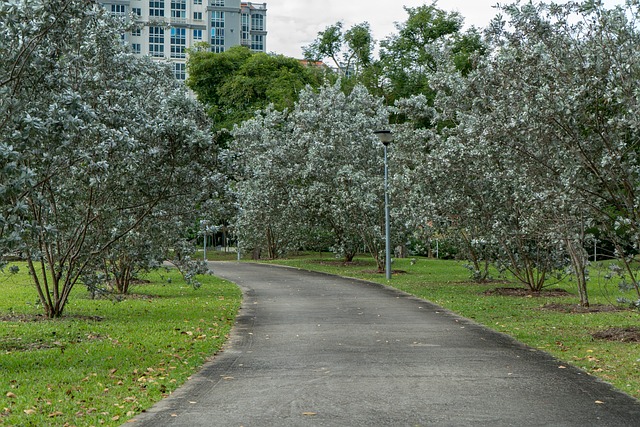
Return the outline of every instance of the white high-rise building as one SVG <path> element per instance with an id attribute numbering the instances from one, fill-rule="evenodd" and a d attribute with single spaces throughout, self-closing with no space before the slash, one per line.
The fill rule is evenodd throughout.
<path id="1" fill-rule="evenodd" d="M 186 79 L 186 48 L 191 47 L 200 42 L 207 42 L 213 52 L 222 52 L 233 46 L 244 45 L 255 51 L 266 52 L 266 3 L 254 3 L 235 0 L 111 0 L 98 2 L 114 15 L 129 17 L 131 13 L 139 25 L 137 29 L 124 35 L 124 39 L 131 47 L 136 54 L 148 55 L 154 58 L 170 60 L 173 64 L 176 78 L 182 80 Z"/>

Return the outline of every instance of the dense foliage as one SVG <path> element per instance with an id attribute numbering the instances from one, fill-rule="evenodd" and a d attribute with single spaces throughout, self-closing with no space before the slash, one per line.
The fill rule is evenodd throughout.
<path id="1" fill-rule="evenodd" d="M 15 253 L 26 259 L 44 310 L 49 317 L 61 316 L 73 287 L 84 277 L 86 285 L 94 285 L 98 276 L 103 283 L 113 274 L 120 292 L 125 292 L 131 270 L 163 259 L 165 250 L 185 233 L 186 227 L 193 219 L 200 189 L 212 181 L 214 153 L 205 115 L 174 80 L 169 68 L 129 53 L 120 40 L 121 24 L 92 2 L 51 1 L 1 2 L 0 7 L 0 118 L 1 189 L 0 194 L 0 254 Z"/>
<path id="2" fill-rule="evenodd" d="M 622 268 L 613 267 L 612 275 L 620 274 L 622 288 L 640 290 L 633 261 L 639 245 L 637 184 L 640 180 L 637 161 L 638 125 L 639 34 L 637 29 L 638 3 L 634 1 L 608 11 L 598 0 L 578 3 L 506 5 L 482 35 L 476 28 L 462 33 L 462 16 L 437 9 L 435 4 L 407 10 L 408 20 L 397 25 L 398 33 L 382 41 L 379 61 L 363 56 L 366 36 L 360 49 L 346 36 L 369 27 L 357 26 L 343 34 L 341 23 L 328 27 L 306 51 L 311 59 L 332 58 L 343 78 L 353 82 L 340 86 L 347 96 L 367 90 L 389 102 L 396 140 L 391 149 L 392 195 L 395 245 L 441 235 L 457 243 L 459 254 L 466 257 L 475 279 L 488 279 L 490 264 L 507 271 L 535 292 L 567 274 L 576 280 L 582 306 L 588 304 L 589 247 L 599 244 L 611 247 Z M 369 226 L 368 215 L 382 217 L 379 211 L 353 204 L 370 196 L 365 187 L 341 184 L 341 173 L 348 170 L 349 180 L 357 180 L 362 170 L 369 170 L 366 180 L 375 184 L 382 171 L 365 167 L 369 145 L 349 146 L 349 158 L 343 159 L 342 134 L 371 133 L 385 121 L 359 123 L 361 116 L 355 113 L 336 115 L 335 93 L 324 92 L 321 96 L 335 107 L 326 110 L 319 102 L 301 116 L 308 101 L 301 99 L 294 109 L 267 120 L 260 115 L 260 130 L 248 138 L 243 130 L 237 133 L 244 158 L 252 158 L 251 170 L 270 169 L 263 182 L 252 178 L 239 191 L 257 201 L 260 190 L 270 196 L 281 195 L 273 213 L 286 218 L 278 235 L 283 248 L 305 247 L 302 236 L 284 238 L 287 230 L 314 230 L 315 236 L 333 232 L 332 247 L 347 258 L 354 249 L 368 244 L 360 230 Z M 268 134 L 275 138 L 271 143 L 275 150 L 254 149 L 250 141 Z M 361 225 L 336 219 L 345 211 L 358 213 Z M 331 123 L 318 133 L 307 132 L 314 123 Z M 268 188 L 267 182 L 280 181 L 280 193 Z M 318 151 L 310 140 L 324 148 Z M 255 223 L 268 224 L 264 217 Z"/>
<path id="3" fill-rule="evenodd" d="M 251 52 L 247 47 L 238 46 L 221 53 L 214 53 L 201 49 L 193 49 L 189 54 L 187 86 L 196 93 L 198 100 L 204 104 L 213 122 L 213 127 L 218 145 L 226 146 L 229 140 L 229 132 L 234 125 L 252 117 L 254 112 L 272 105 L 279 110 L 292 107 L 300 92 L 308 85 L 318 86 L 322 75 L 322 70 L 312 67 L 306 67 L 298 60 L 278 55 Z"/>
<path id="4" fill-rule="evenodd" d="M 234 144 L 229 150 L 237 156 L 240 180 L 238 184 L 239 204 L 242 209 L 238 224 L 243 244 L 250 247 L 267 247 L 269 257 L 274 258 L 287 251 L 305 247 L 310 248 L 321 242 L 331 246 L 335 252 L 350 260 L 364 246 L 378 260 L 384 230 L 380 221 L 382 217 L 382 149 L 371 129 L 383 126 L 387 119 L 387 113 L 380 100 L 369 95 L 364 87 L 358 86 L 347 96 L 341 90 L 339 84 L 323 86 L 317 93 L 310 89 L 303 91 L 294 109 L 290 112 L 266 111 L 234 130 Z"/>

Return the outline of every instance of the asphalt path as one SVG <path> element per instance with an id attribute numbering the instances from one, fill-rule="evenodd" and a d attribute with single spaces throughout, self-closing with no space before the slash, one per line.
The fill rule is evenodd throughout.
<path id="1" fill-rule="evenodd" d="M 381 285 L 287 268 L 253 264 L 216 262 L 211 264 L 215 274 L 239 285 L 244 290 L 245 298 L 230 339 L 224 350 L 181 388 L 133 421 L 135 426 L 245 426 L 640 426 L 640 403 L 580 370 L 569 367 L 545 353 L 528 347 L 430 303 Z"/>

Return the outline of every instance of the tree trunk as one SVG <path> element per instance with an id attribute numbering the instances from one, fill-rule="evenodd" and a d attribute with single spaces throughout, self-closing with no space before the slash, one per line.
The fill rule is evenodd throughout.
<path id="1" fill-rule="evenodd" d="M 590 303 L 589 302 L 587 288 L 586 270 L 587 264 L 587 256 L 581 245 L 571 239 L 566 239 L 565 242 L 568 254 L 570 258 L 572 266 L 572 269 L 575 275 L 580 299 L 580 306 L 585 307 L 589 307 Z"/>

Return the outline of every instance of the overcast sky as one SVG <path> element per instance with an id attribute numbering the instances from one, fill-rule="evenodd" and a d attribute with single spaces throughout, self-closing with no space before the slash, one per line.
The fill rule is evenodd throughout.
<path id="1" fill-rule="evenodd" d="M 311 43 L 316 37 L 318 32 L 322 31 L 329 25 L 342 21 L 346 28 L 365 21 L 369 22 L 376 40 L 380 40 L 395 32 L 394 22 L 405 22 L 407 15 L 402 6 L 415 7 L 426 4 L 432 4 L 429 0 L 311 0 L 262 0 L 267 2 L 267 51 L 298 58 L 302 57 L 302 47 Z M 484 27 L 497 12 L 493 7 L 496 3 L 510 4 L 512 0 L 438 0 L 438 7 L 445 10 L 461 12 L 467 26 Z M 604 0 L 607 6 L 623 4 L 625 0 Z M 565 3 L 565 0 L 557 0 L 556 3 Z"/>

